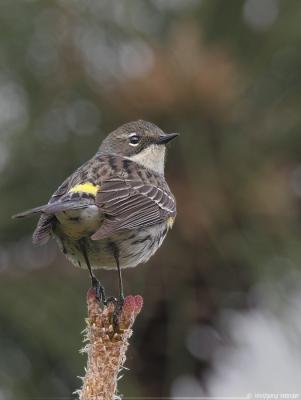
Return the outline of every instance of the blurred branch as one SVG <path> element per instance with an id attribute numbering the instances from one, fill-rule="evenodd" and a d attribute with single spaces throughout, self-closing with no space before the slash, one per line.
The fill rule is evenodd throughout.
<path id="1" fill-rule="evenodd" d="M 126 352 L 129 345 L 129 339 L 132 334 L 132 326 L 143 305 L 143 300 L 141 296 L 126 296 L 122 309 L 114 322 L 114 314 L 115 306 L 112 302 L 105 306 L 101 306 L 96 297 L 93 289 L 89 289 L 87 296 L 88 311 L 87 326 L 85 333 L 85 340 L 87 344 L 82 351 L 88 354 L 87 365 L 82 387 L 78 392 L 80 400 L 112 400 L 117 397 L 117 380 L 126 359 Z"/>

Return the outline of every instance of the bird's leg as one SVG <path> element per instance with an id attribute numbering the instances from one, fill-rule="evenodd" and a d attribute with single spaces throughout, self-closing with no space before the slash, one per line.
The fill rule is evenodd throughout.
<path id="1" fill-rule="evenodd" d="M 118 326 L 118 322 L 119 318 L 124 302 L 124 297 L 123 284 L 121 270 L 119 260 L 119 250 L 115 243 L 111 242 L 110 241 L 110 246 L 112 250 L 116 263 L 118 273 L 119 293 L 119 298 L 117 299 L 113 297 L 109 297 L 106 302 L 110 302 L 114 303 L 115 307 L 113 315 L 113 323 L 117 328 Z"/>
<path id="2" fill-rule="evenodd" d="M 121 270 L 119 260 L 119 249 L 116 247 L 118 246 L 113 245 L 113 253 L 116 263 L 118 274 L 119 293 L 119 299 L 118 299 L 120 304 L 123 305 L 124 300 L 124 296 L 123 283 Z"/>
<path id="3" fill-rule="evenodd" d="M 93 273 L 86 249 L 84 241 L 80 241 L 80 246 L 90 275 L 92 288 L 95 290 L 97 299 L 104 304 L 108 303 L 105 296 L 105 292 L 103 287 Z"/>

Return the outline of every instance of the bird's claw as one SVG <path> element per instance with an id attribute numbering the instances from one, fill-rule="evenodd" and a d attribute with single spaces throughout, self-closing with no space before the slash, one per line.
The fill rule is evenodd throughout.
<path id="1" fill-rule="evenodd" d="M 92 287 L 95 291 L 96 295 L 96 297 L 101 304 L 106 305 L 107 301 L 106 296 L 105 298 L 105 293 L 104 289 L 98 280 L 94 277 L 92 277 Z"/>
<path id="2" fill-rule="evenodd" d="M 114 310 L 112 318 L 112 321 L 115 329 L 113 330 L 117 331 L 118 329 L 119 321 L 119 317 L 121 313 L 123 307 L 124 301 L 124 297 L 121 297 L 118 299 L 114 297 L 110 297 L 105 300 L 105 305 L 107 305 L 111 302 L 114 306 Z"/>
<path id="3" fill-rule="evenodd" d="M 110 297 L 106 298 L 104 289 L 98 280 L 94 277 L 92 277 L 92 287 L 95 291 L 96 295 L 96 297 L 100 303 L 101 303 L 105 306 L 108 306 L 111 302 L 114 306 L 113 319 L 113 323 L 116 330 L 117 330 L 119 317 L 123 307 L 124 301 L 124 297 L 120 295 L 119 299 L 118 299 L 114 297 Z"/>

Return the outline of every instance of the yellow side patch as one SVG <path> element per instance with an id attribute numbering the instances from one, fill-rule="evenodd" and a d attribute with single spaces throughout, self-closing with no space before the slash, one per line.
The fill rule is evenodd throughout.
<path id="1" fill-rule="evenodd" d="M 100 186 L 99 185 L 95 185 L 90 182 L 86 182 L 86 183 L 77 184 L 69 190 L 69 193 L 85 193 L 93 195 L 95 197 L 100 188 Z"/>
<path id="2" fill-rule="evenodd" d="M 174 223 L 175 218 L 173 217 L 168 217 L 167 221 L 167 225 L 168 229 L 171 229 Z"/>

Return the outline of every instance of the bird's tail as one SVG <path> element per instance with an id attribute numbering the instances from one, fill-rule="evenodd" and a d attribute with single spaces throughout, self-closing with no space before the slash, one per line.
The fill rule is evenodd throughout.
<path id="1" fill-rule="evenodd" d="M 89 205 L 88 199 L 80 202 L 77 200 L 69 200 L 67 201 L 61 201 L 50 204 L 43 205 L 14 215 L 12 218 L 20 218 L 31 217 L 35 215 L 36 214 L 41 214 L 51 215 L 62 212 L 70 210 L 75 210 L 85 208 Z"/>
<path id="2" fill-rule="evenodd" d="M 20 218 L 31 217 L 37 214 L 41 214 L 39 221 L 35 230 L 33 234 L 33 243 L 36 245 L 41 245 L 47 243 L 50 238 L 51 238 L 51 234 L 54 222 L 54 215 L 47 215 L 43 212 L 49 208 L 49 205 L 42 205 L 44 206 L 37 207 L 12 216 L 12 218 Z"/>
<path id="3" fill-rule="evenodd" d="M 48 205 L 45 205 L 41 206 L 27 210 L 23 212 L 16 214 L 12 216 L 13 219 L 20 218 L 31 217 L 35 215 L 36 214 L 40 214 L 46 211 Z"/>

